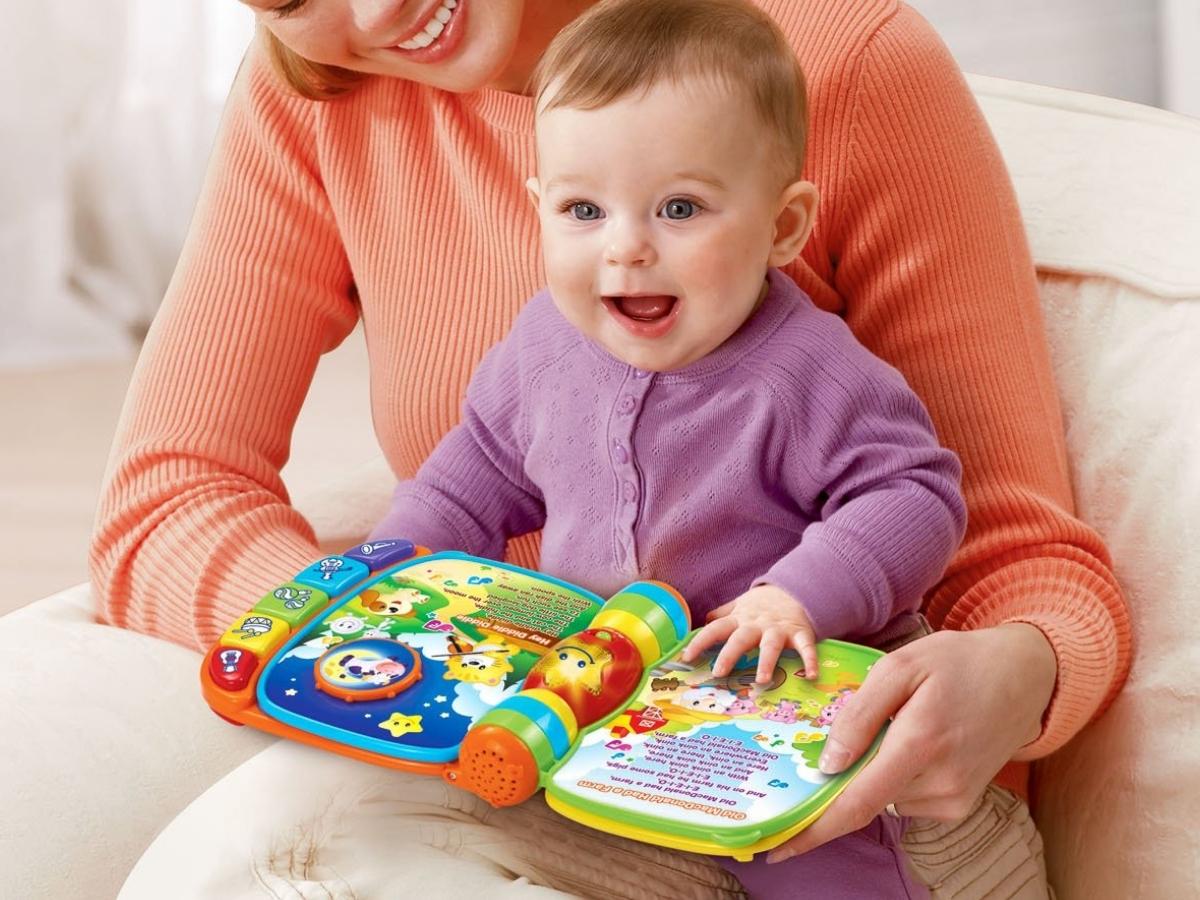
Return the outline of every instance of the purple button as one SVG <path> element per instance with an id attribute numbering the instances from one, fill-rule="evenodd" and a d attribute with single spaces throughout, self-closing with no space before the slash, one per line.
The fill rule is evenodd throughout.
<path id="1" fill-rule="evenodd" d="M 411 557 L 415 549 L 413 542 L 399 539 L 382 539 L 363 543 L 347 551 L 343 555 L 349 558 L 357 560 L 363 563 L 372 571 L 378 571 L 395 563 Z"/>
<path id="2" fill-rule="evenodd" d="M 620 399 L 618 406 L 619 413 L 624 414 L 629 414 L 633 412 L 636 407 L 636 401 L 634 397 L 627 395 Z"/>
<path id="3" fill-rule="evenodd" d="M 620 464 L 624 464 L 628 462 L 629 456 L 624 446 L 618 442 L 614 442 L 613 451 L 614 459 Z"/>
<path id="4" fill-rule="evenodd" d="M 645 370 L 635 369 L 634 372 L 634 377 L 640 379 L 647 378 L 650 374 L 650 372 Z"/>
<path id="5" fill-rule="evenodd" d="M 625 482 L 622 487 L 622 495 L 625 501 L 631 503 L 637 498 L 637 487 L 631 482 Z"/>

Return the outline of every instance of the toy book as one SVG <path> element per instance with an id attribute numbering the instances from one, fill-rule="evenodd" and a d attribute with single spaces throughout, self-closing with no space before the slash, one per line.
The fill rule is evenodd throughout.
<path id="1" fill-rule="evenodd" d="M 868 754 L 847 772 L 827 777 L 816 762 L 837 713 L 882 653 L 842 641 L 820 641 L 818 677 L 806 680 L 798 655 L 783 654 L 768 684 L 756 684 L 754 656 L 743 657 L 728 676 L 714 677 L 715 649 L 686 664 L 679 659 L 692 633 L 687 602 L 663 582 L 637 581 L 608 599 L 542 573 L 457 552 L 431 553 L 404 540 L 376 540 L 319 560 L 264 596 L 222 635 L 201 664 L 202 691 L 209 705 L 223 718 L 369 762 L 439 776 L 499 806 L 521 803 L 540 790 L 556 812 L 592 827 L 667 847 L 744 859 L 782 843 L 815 820 L 877 749 L 882 733 Z"/>

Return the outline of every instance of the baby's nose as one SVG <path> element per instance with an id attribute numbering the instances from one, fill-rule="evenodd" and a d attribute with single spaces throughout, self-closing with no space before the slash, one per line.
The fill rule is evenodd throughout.
<path id="1" fill-rule="evenodd" d="M 656 258 L 656 252 L 644 229 L 632 224 L 615 223 L 611 227 L 606 253 L 606 262 L 613 266 L 640 267 L 652 264 Z"/>

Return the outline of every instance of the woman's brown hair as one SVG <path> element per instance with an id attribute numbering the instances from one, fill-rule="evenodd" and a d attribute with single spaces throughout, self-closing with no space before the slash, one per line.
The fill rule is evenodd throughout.
<path id="1" fill-rule="evenodd" d="M 317 100 L 328 100 L 348 92 L 367 76 L 361 73 L 334 66 L 311 62 L 288 48 L 268 29 L 260 27 L 258 36 L 265 44 L 270 62 L 277 73 L 291 88 L 306 98 Z"/>

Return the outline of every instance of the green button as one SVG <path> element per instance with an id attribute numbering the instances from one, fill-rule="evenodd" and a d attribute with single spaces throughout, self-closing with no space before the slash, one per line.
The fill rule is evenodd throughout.
<path id="1" fill-rule="evenodd" d="M 317 612 L 326 606 L 330 598 L 327 593 L 311 586 L 292 581 L 278 587 L 261 598 L 253 609 L 257 612 L 268 614 L 284 620 L 294 629 L 308 620 Z"/>

